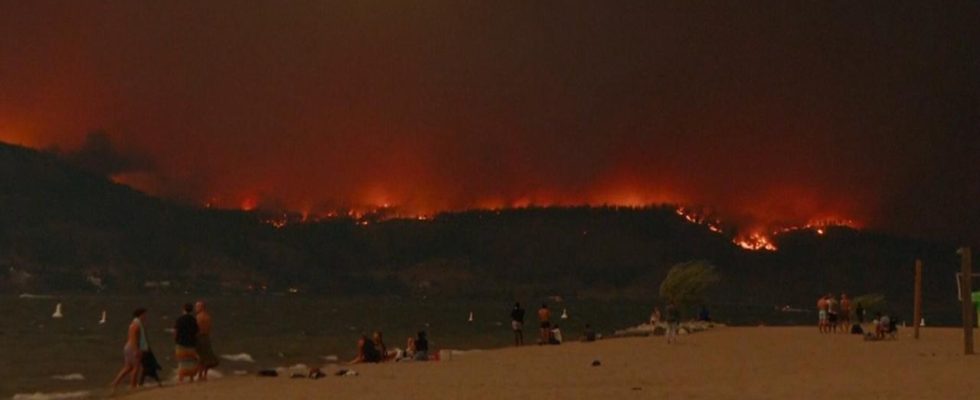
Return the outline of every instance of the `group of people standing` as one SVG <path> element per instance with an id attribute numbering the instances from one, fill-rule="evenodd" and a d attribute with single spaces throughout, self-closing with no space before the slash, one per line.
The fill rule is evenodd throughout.
<path id="1" fill-rule="evenodd" d="M 551 312 L 546 302 L 537 310 L 537 314 L 539 325 L 539 332 L 538 345 L 548 344 L 555 345 L 561 344 L 564 340 L 561 330 L 558 324 L 552 324 L 551 319 Z M 510 314 L 511 320 L 511 325 L 514 336 L 514 346 L 522 346 L 524 343 L 524 338 L 523 331 L 526 312 L 521 306 L 519 302 L 515 302 Z M 596 340 L 596 334 L 590 324 L 585 324 L 582 340 L 587 342 Z M 567 317 L 563 314 L 562 318 Z"/>
<path id="2" fill-rule="evenodd" d="M 204 301 L 199 301 L 195 304 L 186 303 L 182 308 L 182 315 L 176 319 L 174 328 L 175 360 L 178 365 L 177 373 L 178 381 L 183 382 L 185 378 L 193 381 L 197 379 L 206 380 L 210 369 L 215 367 L 220 363 L 211 346 L 212 318 Z M 127 339 L 123 349 L 124 364 L 111 385 L 114 390 L 128 376 L 132 389 L 142 385 L 146 377 L 153 377 L 160 385 L 160 380 L 157 371 L 161 369 L 147 339 L 145 324 L 147 311 L 144 307 L 133 311 L 133 319 L 128 328 Z"/>
<path id="3" fill-rule="evenodd" d="M 821 333 L 849 333 L 851 328 L 851 321 L 852 309 L 851 301 L 845 293 L 842 293 L 839 301 L 833 294 L 829 293 L 818 299 L 817 303 L 818 317 L 818 328 Z M 856 312 L 858 319 L 863 319 L 863 312 L 859 303 Z"/>
<path id="4" fill-rule="evenodd" d="M 541 307 L 537 310 L 537 314 L 539 323 L 539 333 L 538 344 L 561 344 L 563 339 L 560 328 L 557 324 L 552 325 L 551 320 L 551 313 L 546 303 L 543 303 Z M 523 332 L 524 322 L 526 312 L 521 306 L 519 302 L 515 302 L 514 306 L 510 314 L 515 346 L 522 346 L 524 342 Z"/>

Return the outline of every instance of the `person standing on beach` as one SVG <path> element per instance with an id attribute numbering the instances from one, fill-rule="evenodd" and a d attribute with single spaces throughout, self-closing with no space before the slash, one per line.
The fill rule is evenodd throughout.
<path id="1" fill-rule="evenodd" d="M 142 372 L 142 348 L 146 342 L 143 322 L 145 319 L 146 310 L 142 308 L 138 308 L 133 313 L 133 319 L 128 328 L 127 333 L 127 340 L 123 349 L 124 361 L 124 365 L 111 384 L 113 392 L 126 376 L 131 376 L 130 387 L 134 389 L 138 387 L 138 382 Z"/>
<path id="2" fill-rule="evenodd" d="M 675 304 L 672 302 L 667 305 L 665 311 L 666 315 L 667 329 L 667 344 L 676 343 L 678 331 L 679 330 L 680 314 L 679 310 Z"/>
<path id="3" fill-rule="evenodd" d="M 840 311 L 839 320 L 842 327 L 842 332 L 844 333 L 848 332 L 851 328 L 851 302 L 846 293 L 842 293 L 840 303 Z"/>
<path id="4" fill-rule="evenodd" d="M 184 378 L 188 378 L 192 383 L 198 371 L 198 367 L 200 360 L 196 349 L 199 330 L 196 318 L 192 313 L 194 308 L 192 304 L 188 303 L 183 306 L 183 315 L 175 321 L 175 360 L 178 364 L 178 382 L 183 382 Z"/>
<path id="5" fill-rule="evenodd" d="M 521 307 L 519 302 L 515 302 L 514 307 L 510 314 L 512 321 L 512 329 L 514 333 L 514 342 L 515 346 L 523 346 L 523 329 L 525 314 L 525 310 Z"/>
<path id="6" fill-rule="evenodd" d="M 838 326 L 839 304 L 833 294 L 828 294 L 827 307 L 827 318 L 829 326 L 829 332 L 836 333 Z"/>
<path id="7" fill-rule="evenodd" d="M 818 299 L 817 304 L 819 321 L 818 319 L 818 328 L 821 333 L 826 333 L 828 325 L 827 322 L 827 308 L 828 304 L 827 300 L 827 296 L 823 296 Z"/>
<path id="8" fill-rule="evenodd" d="M 540 324 L 539 339 L 539 344 L 548 344 L 550 335 L 550 312 L 545 302 L 538 311 L 538 316 Z"/>
<path id="9" fill-rule="evenodd" d="M 205 302 L 202 299 L 195 304 L 196 320 L 199 329 L 197 337 L 196 349 L 199 357 L 199 367 L 198 378 L 201 380 L 207 380 L 208 371 L 218 365 L 219 361 L 212 348 L 210 336 L 212 327 L 212 319 Z"/>

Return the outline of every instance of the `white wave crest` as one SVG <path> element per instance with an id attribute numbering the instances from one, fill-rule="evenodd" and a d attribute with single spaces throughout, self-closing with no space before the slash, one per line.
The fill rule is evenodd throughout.
<path id="1" fill-rule="evenodd" d="M 15 394 L 12 399 L 15 400 L 58 400 L 81 399 L 89 398 L 92 394 L 88 391 L 75 391 L 73 392 L 64 392 L 44 393 L 38 392 L 31 394 Z"/>
<path id="2" fill-rule="evenodd" d="M 221 359 L 222 358 L 229 361 L 244 362 L 254 363 L 255 362 L 251 355 L 247 353 L 240 353 L 238 354 L 225 354 L 221 355 Z"/>
<path id="3" fill-rule="evenodd" d="M 81 381 L 86 379 L 83 374 L 79 373 L 70 373 L 72 374 L 60 375 L 55 375 L 50 378 L 57 380 L 70 381 Z"/>
<path id="4" fill-rule="evenodd" d="M 49 295 L 40 295 L 28 293 L 23 293 L 18 296 L 18 297 L 22 299 L 53 299 L 54 297 L 55 296 Z"/>

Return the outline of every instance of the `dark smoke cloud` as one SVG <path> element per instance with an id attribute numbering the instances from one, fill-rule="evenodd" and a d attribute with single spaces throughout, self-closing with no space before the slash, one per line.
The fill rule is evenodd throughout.
<path id="1" fill-rule="evenodd" d="M 144 156 L 140 156 L 134 153 L 123 153 L 114 145 L 109 135 L 102 131 L 96 131 L 88 134 L 80 148 L 74 151 L 64 152 L 54 149 L 55 152 L 60 153 L 61 157 L 82 168 L 101 175 L 110 176 L 129 173 L 152 172 L 152 163 Z"/>
<path id="2" fill-rule="evenodd" d="M 980 239 L 977 227 L 980 138 L 980 13 L 976 2 L 801 3 L 599 2 L 592 1 L 478 2 L 442 1 L 405 2 L 301 1 L 250 5 L 220 0 L 205 2 L 4 2 L 0 9 L 0 137 L 39 146 L 83 147 L 81 132 L 103 126 L 125 151 L 152 154 L 154 169 L 122 180 L 159 195 L 235 207 L 248 200 L 305 209 L 389 203 L 420 211 L 514 204 L 683 202 L 707 206 L 738 221 L 798 223 L 814 217 L 848 217 L 887 231 L 952 240 Z"/>

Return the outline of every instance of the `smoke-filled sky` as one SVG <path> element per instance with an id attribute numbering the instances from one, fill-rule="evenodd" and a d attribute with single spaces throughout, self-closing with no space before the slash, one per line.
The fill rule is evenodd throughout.
<path id="1" fill-rule="evenodd" d="M 194 1 L 0 1 L 0 140 L 41 148 L 57 147 L 79 159 L 103 164 L 107 173 L 153 194 L 235 208 L 246 202 L 308 210 L 389 203 L 413 212 L 534 204 L 631 204 L 671 202 L 708 206 L 737 221 L 800 223 L 812 218 L 847 217 L 867 226 L 909 235 L 963 241 L 980 239 L 980 7 L 977 2 L 774 2 L 431 1 L 294 1 L 286 2 Z"/>

